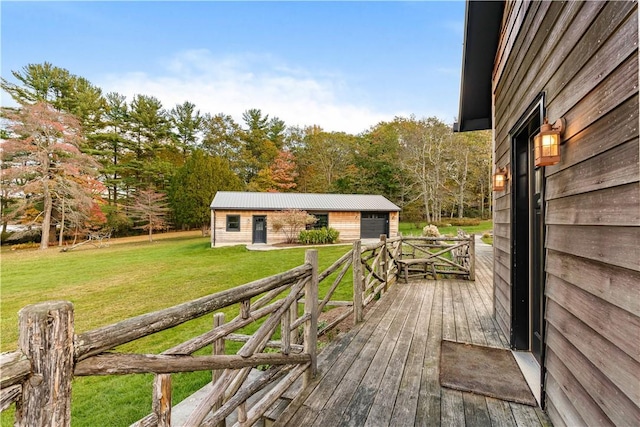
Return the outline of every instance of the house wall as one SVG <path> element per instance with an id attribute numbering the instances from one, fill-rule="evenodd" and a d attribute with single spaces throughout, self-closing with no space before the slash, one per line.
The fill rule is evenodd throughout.
<path id="1" fill-rule="evenodd" d="M 389 236 L 387 237 L 394 237 L 398 236 L 399 230 L 399 212 L 390 212 L 389 215 Z"/>
<path id="2" fill-rule="evenodd" d="M 270 217 L 275 211 L 249 211 L 217 210 L 212 212 L 212 227 L 211 240 L 212 246 L 222 244 L 236 243 L 239 244 L 248 244 L 252 243 L 252 217 L 256 215 L 267 215 L 267 243 L 271 244 L 284 242 L 286 238 L 283 232 L 275 233 L 270 225 Z M 329 226 L 340 232 L 339 241 L 354 241 L 360 239 L 360 212 L 328 212 Z M 227 215 L 240 215 L 241 231 L 226 231 L 226 219 Z M 399 216 L 398 212 L 390 212 L 389 219 L 389 230 L 390 237 L 398 235 L 399 223 Z"/>
<path id="3" fill-rule="evenodd" d="M 340 232 L 339 240 L 343 241 L 354 241 L 360 239 L 360 212 L 329 212 L 329 227 L 334 228 Z"/>
<path id="4" fill-rule="evenodd" d="M 561 150 L 562 160 L 558 165 L 546 167 L 545 221 L 546 317 L 545 377 L 546 409 L 554 425 L 640 425 L 640 225 L 640 184 L 638 122 L 638 2 L 616 2 L 509 2 L 506 7 L 500 43 L 494 69 L 493 91 L 494 111 L 494 162 L 497 167 L 507 166 L 511 170 L 511 144 L 509 132 L 541 91 L 546 93 L 545 104 L 550 123 L 563 116 L 567 123 Z M 494 302 L 496 319 L 505 334 L 509 336 L 511 313 L 511 195 L 508 187 L 504 192 L 495 192 L 494 235 Z"/>

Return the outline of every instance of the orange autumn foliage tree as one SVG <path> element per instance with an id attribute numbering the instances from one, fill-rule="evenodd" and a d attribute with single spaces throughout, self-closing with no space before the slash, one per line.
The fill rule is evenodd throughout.
<path id="1" fill-rule="evenodd" d="M 71 114 L 57 110 L 47 102 L 38 102 L 33 104 L 23 104 L 17 109 L 2 108 L 2 117 L 8 122 L 7 129 L 10 137 L 2 142 L 2 159 L 4 167 L 12 170 L 13 180 L 9 183 L 14 189 L 13 193 L 19 204 L 17 211 L 23 212 L 36 206 L 39 212 L 33 221 L 42 223 L 42 235 L 40 249 L 47 249 L 55 213 L 60 221 L 65 209 L 65 201 L 73 201 L 76 209 L 89 208 L 94 197 L 90 190 L 82 186 L 84 178 L 96 176 L 98 164 L 92 157 L 81 152 L 80 148 L 85 140 L 78 120 Z"/>
<path id="2" fill-rule="evenodd" d="M 295 181 L 298 175 L 294 155 L 288 151 L 280 150 L 270 166 L 260 170 L 247 187 L 251 191 L 286 192 L 293 191 L 297 185 Z"/>

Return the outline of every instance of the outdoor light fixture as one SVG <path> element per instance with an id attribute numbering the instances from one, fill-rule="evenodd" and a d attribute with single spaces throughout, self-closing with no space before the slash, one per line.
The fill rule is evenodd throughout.
<path id="1" fill-rule="evenodd" d="M 565 122 L 564 118 L 560 118 L 552 125 L 548 123 L 548 119 L 545 117 L 544 122 L 540 128 L 540 133 L 534 138 L 535 158 L 535 167 L 554 165 L 560 161 L 560 137 L 565 127 Z"/>
<path id="2" fill-rule="evenodd" d="M 502 191 L 505 189 L 507 178 L 507 169 L 503 167 L 498 169 L 497 169 L 493 176 L 493 191 Z"/>

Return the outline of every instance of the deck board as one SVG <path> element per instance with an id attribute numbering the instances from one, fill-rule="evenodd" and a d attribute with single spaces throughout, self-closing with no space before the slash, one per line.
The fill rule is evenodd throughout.
<path id="1" fill-rule="evenodd" d="M 407 283 L 396 283 L 366 316 L 364 322 L 324 350 L 331 353 L 331 357 L 319 357 L 319 375 L 306 389 L 301 391 L 276 422 L 276 426 L 432 426 L 550 426 L 547 416 L 540 409 L 440 387 L 439 378 L 440 347 L 442 339 L 506 348 L 508 341 L 500 331 L 493 317 L 492 248 L 477 244 L 476 281 L 452 280 L 414 280 Z M 337 352 L 332 346 L 341 346 Z"/>

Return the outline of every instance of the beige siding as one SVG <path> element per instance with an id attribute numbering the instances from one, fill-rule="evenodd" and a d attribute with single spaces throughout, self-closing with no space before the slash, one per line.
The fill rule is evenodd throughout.
<path id="1" fill-rule="evenodd" d="M 340 232 L 339 240 L 343 241 L 353 241 L 360 238 L 360 212 L 329 212 L 329 227 L 333 228 Z"/>
<path id="2" fill-rule="evenodd" d="M 494 160 L 497 166 L 510 166 L 511 150 L 510 131 L 539 92 L 545 92 L 547 113 L 551 122 L 562 116 L 567 122 L 560 164 L 546 168 L 546 329 L 546 406 L 554 425 L 640 425 L 640 244 L 640 169 L 638 129 L 638 13 L 636 2 L 520 2 L 508 5 L 494 72 Z M 495 194 L 495 261 L 494 298 L 497 323 L 509 335 L 511 295 L 511 194 L 507 191 Z"/>
<path id="3" fill-rule="evenodd" d="M 398 236 L 399 230 L 399 213 L 397 212 L 390 212 L 389 215 L 389 237 L 394 237 Z"/>
<path id="4" fill-rule="evenodd" d="M 284 242 L 286 238 L 282 232 L 276 233 L 270 225 L 270 217 L 275 212 L 271 211 L 237 211 L 217 210 L 212 212 L 212 227 L 211 240 L 212 246 L 226 244 L 252 244 L 252 217 L 258 215 L 267 215 L 267 243 L 272 244 Z M 343 242 L 353 241 L 360 238 L 360 212 L 328 212 L 329 227 L 333 228 L 340 232 L 339 240 Z M 240 215 L 240 231 L 226 231 L 226 221 L 227 215 Z M 389 228 L 391 237 L 398 235 L 399 219 L 399 214 L 396 212 L 390 212 L 389 217 L 390 217 Z"/>
<path id="5" fill-rule="evenodd" d="M 216 245 L 233 243 L 242 244 L 250 244 L 252 241 L 252 219 L 253 215 L 266 215 L 266 212 L 236 211 L 231 211 L 217 210 L 212 212 L 214 226 L 211 233 L 212 239 L 212 245 L 217 244 Z M 226 231 L 226 220 L 228 215 L 240 215 L 240 231 Z M 268 238 L 270 233 L 267 233 Z"/>

